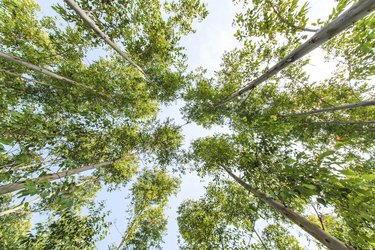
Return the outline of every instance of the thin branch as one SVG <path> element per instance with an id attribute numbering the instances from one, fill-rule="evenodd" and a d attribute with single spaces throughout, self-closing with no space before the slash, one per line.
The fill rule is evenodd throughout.
<path id="1" fill-rule="evenodd" d="M 268 248 L 265 243 L 261 237 L 258 233 L 256 229 L 255 228 L 254 226 L 254 231 L 257 237 L 261 243 L 265 250 L 268 250 Z"/>
<path id="2" fill-rule="evenodd" d="M 324 99 L 320 96 L 313 90 L 303 81 L 297 78 L 297 79 L 292 77 L 289 73 L 285 74 L 292 80 L 294 80 L 301 84 L 310 92 L 314 95 L 323 103 L 330 105 L 332 107 L 334 107 L 334 105 Z"/>
<path id="3" fill-rule="evenodd" d="M 289 26 L 293 28 L 301 30 L 307 32 L 312 32 L 316 33 L 318 30 L 319 29 L 314 29 L 303 27 L 297 26 L 292 23 L 291 23 L 286 19 L 277 11 L 275 7 L 272 3 L 272 1 L 268 1 L 269 4 L 274 12 L 282 22 L 283 22 Z"/>
<path id="4" fill-rule="evenodd" d="M 21 75 L 22 74 L 17 74 L 7 70 L 1 69 L 0 70 L 0 71 L 13 76 L 21 78 L 24 80 L 33 82 L 39 84 L 49 87 L 55 87 L 55 86 L 48 84 L 45 83 L 37 80 L 28 78 Z"/>
<path id="5" fill-rule="evenodd" d="M 325 226 L 324 228 L 323 220 L 321 216 L 318 212 L 314 205 L 313 204 L 312 202 L 311 205 L 317 216 L 320 222 L 322 229 L 323 230 L 325 231 Z"/>
<path id="6" fill-rule="evenodd" d="M 144 209 L 141 209 L 134 217 L 134 218 L 129 226 L 128 226 L 126 231 L 123 236 L 120 243 L 117 248 L 117 250 L 119 250 L 123 247 L 131 232 L 131 231 L 135 225 L 139 218 L 139 216 L 141 216 L 144 211 Z"/>
<path id="7" fill-rule="evenodd" d="M 62 175 L 64 177 L 76 174 L 93 169 L 94 169 L 110 165 L 114 163 L 113 161 L 106 161 L 108 162 L 104 162 L 85 166 L 73 169 L 66 170 L 58 173 L 50 174 L 31 179 L 29 180 L 36 183 L 42 180 L 49 180 L 51 181 L 59 179 Z M 4 194 L 13 192 L 24 188 L 25 185 L 27 180 L 17 182 L 0 186 L 0 194 Z"/>
<path id="8" fill-rule="evenodd" d="M 25 207 L 24 203 L 22 203 L 15 207 L 11 209 L 10 209 L 0 212 L 0 216 L 2 216 L 10 214 L 18 211 Z M 41 197 L 38 197 L 34 199 L 26 203 L 31 204 L 41 201 Z"/>

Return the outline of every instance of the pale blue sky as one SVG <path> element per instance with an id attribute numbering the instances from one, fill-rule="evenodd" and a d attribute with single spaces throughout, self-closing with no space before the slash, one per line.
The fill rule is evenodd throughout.
<path id="1" fill-rule="evenodd" d="M 207 0 L 208 5 L 209 15 L 202 23 L 195 23 L 196 33 L 182 39 L 182 43 L 186 48 L 186 52 L 188 56 L 188 61 L 189 69 L 192 70 L 200 66 L 208 69 L 210 74 L 219 68 L 223 51 L 232 49 L 239 45 L 233 37 L 234 29 L 232 26 L 232 20 L 237 9 L 230 0 Z M 194 174 L 189 174 L 182 178 L 181 189 L 177 196 L 170 198 L 170 207 L 166 213 L 169 217 L 168 230 L 163 247 L 163 249 L 178 249 L 177 239 L 178 231 L 176 219 L 177 216 L 176 211 L 180 203 L 186 199 L 195 199 L 204 193 L 204 186 L 207 181 L 202 180 Z M 124 188 L 111 193 L 101 191 L 98 196 L 98 200 L 106 200 L 107 208 L 113 211 L 108 219 L 115 222 L 116 226 L 112 225 L 107 238 L 98 244 L 99 249 L 106 249 L 109 244 L 114 243 L 118 244 L 120 240 L 127 223 L 125 211 L 127 208 L 127 202 L 125 198 L 128 194 L 127 188 Z M 185 136 L 185 146 L 188 146 L 191 141 L 197 138 L 213 134 L 216 132 L 229 132 L 224 128 L 214 128 L 209 131 L 195 125 L 188 125 L 183 127 L 183 133 Z M 329 67 L 319 66 L 322 61 L 322 55 L 319 51 L 313 54 L 310 70 L 315 80 L 320 80 L 329 73 Z M 311 17 L 325 17 L 333 7 L 334 0 L 320 1 L 312 0 Z M 173 117 L 178 124 L 184 123 L 179 112 L 182 103 L 178 102 L 168 107 L 164 107 L 159 116 L 162 120 L 168 117 Z M 56 3 L 62 3 L 64 0 L 36 0 L 42 7 L 43 15 L 53 15 L 54 13 L 50 6 Z"/>

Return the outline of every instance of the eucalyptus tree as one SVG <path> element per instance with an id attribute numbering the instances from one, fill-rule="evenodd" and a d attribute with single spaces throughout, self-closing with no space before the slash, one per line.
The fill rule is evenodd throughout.
<path id="1" fill-rule="evenodd" d="M 249 196 L 247 191 L 234 182 L 227 181 L 223 184 L 211 183 L 207 186 L 206 194 L 198 200 L 189 200 L 185 201 L 179 206 L 178 213 L 178 219 L 179 230 L 182 240 L 180 244 L 180 249 L 248 249 L 254 241 L 259 241 L 255 227 L 255 222 L 260 218 L 267 214 L 266 207 L 260 205 L 254 198 Z"/>
<path id="2" fill-rule="evenodd" d="M 105 185 L 110 191 L 128 183 L 131 178 L 138 173 L 139 155 L 157 165 L 169 165 L 177 156 L 177 151 L 182 141 L 179 128 L 170 121 L 160 122 L 155 118 L 161 103 L 173 100 L 185 84 L 185 56 L 179 42 L 181 37 L 194 31 L 192 25 L 195 20 L 204 18 L 207 14 L 205 7 L 199 0 L 167 2 L 151 1 L 113 1 L 104 5 L 99 1 L 77 1 L 78 5 L 85 10 L 98 27 L 124 50 L 132 60 L 143 68 L 150 81 L 146 81 L 136 69 L 113 52 L 104 53 L 106 44 L 66 5 L 53 6 L 57 16 L 42 16 L 38 5 L 33 0 L 0 0 L 0 19 L 0 120 L 0 180 L 3 194 L 17 190 L 17 204 L 21 204 L 31 195 L 42 200 L 28 208 L 13 214 L 3 216 L 8 219 L 30 211 L 39 212 L 50 216 L 50 223 L 40 223 L 28 237 L 23 234 L 29 229 L 22 229 L 25 249 L 49 249 L 53 246 L 91 249 L 102 234 L 101 216 L 93 214 L 89 216 L 82 215 L 82 209 L 92 205 L 95 193 Z M 165 230 L 165 221 L 162 209 L 152 210 L 144 219 L 161 218 L 154 230 Z M 92 180 L 79 187 L 78 172 Z M 95 51 L 103 51 L 103 56 L 89 60 Z M 1 231 L 5 234 L 19 228 L 15 222 L 15 228 Z M 14 208 L 14 204 L 6 207 L 3 211 Z"/>
<path id="3" fill-rule="evenodd" d="M 254 198 L 248 195 L 248 192 L 235 182 L 227 180 L 220 186 L 213 182 L 208 185 L 206 194 L 198 200 L 190 200 L 186 201 L 180 205 L 178 221 L 180 233 L 182 237 L 180 249 L 301 249 L 296 238 L 288 233 L 288 229 L 278 225 L 269 225 L 262 232 L 258 231 L 259 225 L 268 221 L 272 212 L 269 208 Z M 276 222 L 281 223 L 282 219 Z"/>
<path id="4" fill-rule="evenodd" d="M 97 241 L 101 240 L 106 235 L 106 231 L 109 225 L 104 220 L 105 214 L 102 212 L 100 207 L 96 208 L 90 208 L 88 215 L 80 215 L 72 211 L 66 211 L 58 216 L 52 215 L 47 223 L 38 223 L 35 228 L 35 231 L 28 234 L 20 241 L 17 249 L 90 249 L 94 249 Z"/>
<path id="5" fill-rule="evenodd" d="M 119 42 L 129 52 L 129 56 L 143 58 L 136 61 L 142 64 L 149 75 L 154 77 L 153 72 L 158 72 L 158 82 L 147 82 L 129 65 L 113 54 L 88 62 L 84 59 L 94 50 L 104 45 L 96 35 L 92 33 L 71 10 L 60 5 L 53 7 L 66 22 L 60 25 L 58 17 L 38 17 L 39 6 L 33 1 L 13 1 L 3 0 L 1 4 L 1 31 L 2 54 L 11 55 L 2 57 L 0 74 L 2 85 L 1 120 L 1 181 L 6 185 L 24 183 L 31 180 L 36 181 L 63 173 L 75 173 L 87 165 L 96 166 L 107 162 L 109 166 L 106 170 L 113 168 L 112 162 L 118 162 L 128 155 L 143 153 L 156 158 L 163 164 L 167 164 L 182 140 L 177 127 L 169 122 L 163 124 L 156 121 L 155 117 L 160 103 L 172 99 L 184 83 L 182 47 L 177 44 L 181 37 L 193 31 L 192 22 L 197 18 L 203 18 L 206 14 L 205 7 L 198 1 L 186 1 L 161 4 L 155 0 L 152 4 L 134 3 L 128 10 L 129 19 L 122 12 L 130 3 L 118 0 L 110 5 L 96 6 L 99 2 L 77 2 L 85 8 L 94 7 L 99 18 L 92 17 L 112 40 Z M 161 15 L 162 11 L 169 12 L 168 17 Z M 120 175 L 113 173 L 111 177 L 119 179 Z M 141 53 L 146 46 L 148 51 Z M 15 57 L 21 60 L 10 60 Z"/>
<path id="6" fill-rule="evenodd" d="M 306 27 L 315 26 L 308 19 L 308 5 L 297 1 L 280 1 L 276 4 L 270 1 L 243 1 L 245 10 L 237 15 L 234 22 L 239 28 L 236 36 L 242 43 L 242 48 L 235 49 L 224 54 L 221 69 L 212 77 L 207 77 L 202 69 L 191 76 L 192 84 L 187 90 L 185 97 L 187 103 L 184 109 L 185 118 L 207 127 L 215 125 L 224 125 L 230 127 L 231 135 L 218 135 L 200 139 L 193 143 L 191 153 L 188 158 L 194 162 L 196 170 L 203 175 L 210 174 L 222 181 L 222 172 L 232 173 L 250 189 L 254 195 L 262 200 L 277 200 L 279 204 L 301 214 L 314 199 L 331 209 L 334 215 L 343 220 L 343 226 L 351 229 L 348 237 L 337 236 L 339 240 L 352 247 L 371 248 L 371 241 L 373 226 L 371 222 L 374 212 L 368 197 L 372 197 L 374 140 L 373 134 L 374 108 L 370 106 L 353 109 L 346 105 L 364 101 L 371 103 L 373 98 L 370 79 L 373 75 L 370 70 L 357 70 L 360 67 L 365 68 L 373 52 L 366 49 L 372 41 L 370 28 L 374 15 L 369 11 L 367 16 L 336 36 L 333 41 L 325 44 L 322 48 L 328 52 L 329 59 L 338 63 L 332 74 L 324 80 L 312 81 L 306 66 L 309 61 L 306 57 L 292 64 L 282 64 L 291 55 L 306 45 L 300 45 L 312 30 Z M 327 27 L 338 20 L 344 9 L 348 8 L 352 1 L 339 1 L 327 21 L 317 20 L 315 24 Z M 355 70 L 353 66 L 356 55 L 364 59 L 364 64 Z M 366 46 L 359 41 L 361 36 L 366 37 Z M 372 4 L 368 1 L 359 1 L 356 6 L 361 3 Z M 305 114 L 300 116 L 286 116 L 298 113 Z M 350 39 L 351 34 L 357 39 Z M 347 248 L 341 243 L 342 249 Z"/>
<path id="7" fill-rule="evenodd" d="M 163 235 L 166 231 L 167 221 L 165 214 L 169 198 L 172 194 L 176 194 L 179 186 L 179 179 L 171 176 L 164 170 L 155 169 L 151 170 L 145 169 L 138 177 L 131 188 L 131 207 L 132 205 L 131 212 L 132 215 L 129 221 L 120 243 L 117 247 L 117 249 L 149 249 L 160 248 L 163 241 Z"/>
<path id="8" fill-rule="evenodd" d="M 138 69 L 133 69 L 139 73 L 139 69 L 146 75 L 149 83 L 148 88 L 152 94 L 163 100 L 170 100 L 175 97 L 176 90 L 182 87 L 184 82 L 181 74 L 184 67 L 183 63 L 184 57 L 182 53 L 183 48 L 178 44 L 182 36 L 194 31 L 192 24 L 195 19 L 202 19 L 207 15 L 207 11 L 204 5 L 198 0 L 186 1 L 182 0 L 162 3 L 158 1 L 134 1 L 130 2 L 121 0 L 104 3 L 100 1 L 91 1 L 83 0 L 81 1 L 76 1 L 76 5 L 82 9 L 92 21 L 110 40 L 119 44 L 135 64 L 139 65 Z M 68 1 L 70 7 L 66 7 L 62 5 L 55 6 L 55 10 L 66 20 L 75 24 L 82 33 L 84 42 L 95 46 L 106 45 L 106 41 L 83 22 L 82 17 L 75 12 L 71 7 L 72 1 Z"/>

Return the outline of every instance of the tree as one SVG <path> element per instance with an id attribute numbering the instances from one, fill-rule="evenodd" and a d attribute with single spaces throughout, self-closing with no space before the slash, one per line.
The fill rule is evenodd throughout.
<path id="1" fill-rule="evenodd" d="M 234 182 L 228 181 L 220 185 L 213 183 L 208 184 L 206 194 L 198 200 L 187 200 L 180 205 L 178 211 L 179 215 L 177 219 L 182 240 L 180 247 L 182 249 L 248 249 L 251 245 L 251 240 L 255 237 L 256 231 L 254 226 L 257 219 L 261 217 L 264 210 L 259 207 L 257 201 L 248 195 L 247 191 Z"/>
<path id="2" fill-rule="evenodd" d="M 162 235 L 166 230 L 167 220 L 164 214 L 170 196 L 177 193 L 177 189 L 179 185 L 179 180 L 176 178 L 168 175 L 165 171 L 156 169 L 152 170 L 145 169 L 140 175 L 131 189 L 132 193 L 132 216 L 125 231 L 121 241 L 117 248 L 118 249 L 141 249 L 160 248 L 160 244 L 162 243 Z"/>
<path id="3" fill-rule="evenodd" d="M 178 44 L 181 37 L 193 31 L 192 24 L 195 20 L 204 18 L 207 13 L 204 5 L 198 1 L 181 1 L 162 4 L 158 1 L 129 3 L 120 0 L 103 6 L 97 1 L 76 1 L 85 10 L 99 9 L 89 15 L 111 41 L 116 41 L 132 60 L 141 66 L 151 81 L 146 80 L 132 65 L 124 61 L 114 53 L 87 62 L 94 49 L 104 49 L 105 43 L 84 24 L 78 15 L 66 6 L 53 6 L 60 17 L 41 17 L 39 6 L 32 0 L 11 1 L 2 0 L 0 14 L 0 38 L 2 46 L 0 62 L 1 71 L 0 112 L 0 180 L 3 194 L 19 190 L 15 199 L 20 206 L 28 196 L 39 196 L 41 201 L 30 208 L 34 211 L 51 215 L 51 223 L 41 224 L 36 229 L 36 234 L 25 238 L 25 248 L 50 248 L 54 243 L 63 247 L 64 234 L 74 247 L 90 248 L 96 243 L 95 236 L 102 234 L 95 216 L 83 216 L 81 210 L 91 205 L 96 192 L 103 186 L 110 190 L 126 185 L 131 178 L 138 173 L 139 157 L 164 167 L 174 161 L 182 141 L 179 128 L 171 121 L 161 122 L 155 118 L 160 105 L 174 99 L 186 81 L 183 48 Z M 95 184 L 88 182 L 81 187 L 77 187 L 77 173 L 83 173 L 88 179 L 95 180 Z M 75 230 L 83 235 L 74 235 Z M 128 17 L 122 12 L 127 9 Z M 157 217 L 162 214 L 156 210 Z M 24 235 L 26 230 L 20 230 Z"/>
<path id="4" fill-rule="evenodd" d="M 203 70 L 191 76 L 195 84 L 189 87 L 185 96 L 187 103 L 184 109 L 186 118 L 208 127 L 215 125 L 225 125 L 231 129 L 231 135 L 216 135 L 210 138 L 202 138 L 193 143 L 191 152 L 188 156 L 194 163 L 196 170 L 202 175 L 210 174 L 219 181 L 223 181 L 221 172 L 226 170 L 252 192 L 256 197 L 262 197 L 266 200 L 280 200 L 280 207 L 287 207 L 298 213 L 305 211 L 310 200 L 317 197 L 321 203 L 334 209 L 334 213 L 344 221 L 343 225 L 353 228 L 352 237 L 361 238 L 360 242 L 370 242 L 371 218 L 372 211 L 365 197 L 370 195 L 371 184 L 365 184 L 367 179 L 373 178 L 369 165 L 374 145 L 371 132 L 373 116 L 373 108 L 369 107 L 325 113 L 320 111 L 336 109 L 344 104 L 362 101 L 359 97 L 372 96 L 365 79 L 372 74 L 367 71 L 363 71 L 354 89 L 353 78 L 348 81 L 346 74 L 351 71 L 349 67 L 338 67 L 335 73 L 328 80 L 311 84 L 309 80 L 309 74 L 303 69 L 308 60 L 302 60 L 283 69 L 280 73 L 269 78 L 267 74 L 276 68 L 269 69 L 270 63 L 288 57 L 288 52 L 297 47 L 303 36 L 294 26 L 305 26 L 307 5 L 303 5 L 301 11 L 297 12 L 297 5 L 288 1 L 279 4 L 281 10 L 296 11 L 297 20 L 304 20 L 302 25 L 289 25 L 285 32 L 277 29 L 266 28 L 267 22 L 258 19 L 260 14 L 266 20 L 270 19 L 269 14 L 275 10 L 261 12 L 255 10 L 263 4 L 272 9 L 267 1 L 253 1 L 254 9 L 238 15 L 236 21 L 240 29 L 237 35 L 243 42 L 243 48 L 227 52 L 224 56 L 221 70 L 212 78 L 206 78 Z M 364 33 L 369 34 L 366 24 L 373 14 L 338 36 L 337 40 L 363 27 Z M 230 103 L 232 93 L 244 93 L 242 85 L 255 86 L 250 92 Z M 329 21 L 337 17 L 349 2 L 338 4 Z M 349 238 L 338 236 L 340 240 L 351 246 L 356 246 Z M 357 44 L 350 44 L 347 53 L 361 47 Z M 354 206 L 361 211 L 350 217 L 348 215 Z M 281 115 L 301 113 L 305 116 L 294 117 Z M 276 213 L 271 216 L 277 220 L 281 216 Z M 329 50 L 331 43 L 327 43 L 323 48 Z M 312 110 L 321 110 L 312 117 Z M 273 13 L 273 18 L 279 18 L 277 13 Z M 282 39 L 275 39 L 279 34 Z M 346 49 L 344 44 L 340 49 Z M 360 228 L 367 228 L 363 232 Z"/>
<path id="5" fill-rule="evenodd" d="M 287 229 L 279 225 L 269 225 L 262 231 L 263 242 L 265 242 L 265 246 L 261 247 L 255 246 L 255 249 L 281 249 L 300 250 L 304 249 L 298 244 L 298 241 L 294 236 L 286 234 Z"/>
<path id="6" fill-rule="evenodd" d="M 48 249 L 55 248 L 68 249 L 66 248 L 75 249 L 93 249 L 97 241 L 101 239 L 105 235 L 105 231 L 108 226 L 108 224 L 104 222 L 104 216 L 99 209 L 92 209 L 89 215 L 83 216 L 78 215 L 71 211 L 67 211 L 56 218 L 51 217 L 49 223 L 43 224 L 39 223 L 36 227 L 36 232 L 28 235 L 21 241 L 19 249 Z"/>

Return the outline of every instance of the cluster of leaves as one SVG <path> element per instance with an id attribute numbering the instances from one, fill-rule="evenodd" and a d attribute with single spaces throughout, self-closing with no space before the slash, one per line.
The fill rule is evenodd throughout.
<path id="1" fill-rule="evenodd" d="M 132 201 L 131 200 L 132 208 L 132 217 L 129 222 L 119 247 L 116 249 L 139 249 L 143 250 L 160 248 L 163 241 L 163 234 L 166 232 L 167 220 L 165 213 L 169 198 L 172 194 L 176 194 L 179 186 L 179 179 L 168 175 L 166 171 L 157 169 L 150 170 L 145 169 L 138 177 L 131 189 Z"/>
<path id="2" fill-rule="evenodd" d="M 97 241 L 102 239 L 105 235 L 105 229 L 109 226 L 104 219 L 105 215 L 102 211 L 103 207 L 99 206 L 98 208 L 91 208 L 88 215 L 79 215 L 72 211 L 67 211 L 56 218 L 51 219 L 48 223 L 38 223 L 35 228 L 35 233 L 31 233 L 21 240 L 20 246 L 16 249 L 64 249 L 68 248 L 73 249 L 93 249 Z"/>
<path id="3" fill-rule="evenodd" d="M 247 194 L 249 193 L 236 183 L 230 181 L 226 181 L 220 184 L 210 183 L 207 187 L 207 193 L 197 201 L 191 200 L 186 201 L 180 205 L 179 210 L 178 224 L 183 241 L 181 243 L 181 249 L 265 249 L 260 243 L 254 243 L 254 239 L 262 240 L 263 244 L 267 244 L 267 249 L 301 249 L 295 237 L 288 234 L 288 231 L 279 226 L 271 225 L 265 229 L 261 237 L 255 229 L 255 223 L 258 219 L 267 218 L 269 212 L 266 206 Z"/>

